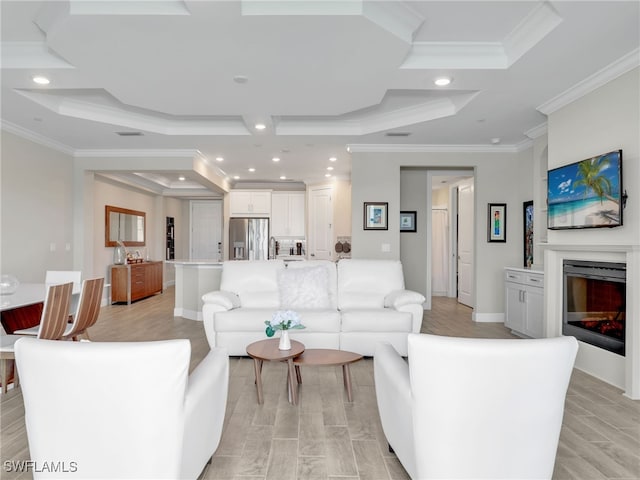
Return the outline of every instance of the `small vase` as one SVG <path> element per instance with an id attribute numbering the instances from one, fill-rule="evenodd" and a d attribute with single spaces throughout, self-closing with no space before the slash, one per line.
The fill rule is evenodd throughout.
<path id="1" fill-rule="evenodd" d="M 279 350 L 289 350 L 291 349 L 291 345 L 288 330 L 282 330 L 280 339 L 279 344 Z"/>
<path id="2" fill-rule="evenodd" d="M 125 264 L 126 260 L 126 255 L 127 255 L 125 246 L 119 241 L 118 240 L 117 244 L 114 249 L 113 256 L 113 263 L 116 265 L 120 265 Z"/>

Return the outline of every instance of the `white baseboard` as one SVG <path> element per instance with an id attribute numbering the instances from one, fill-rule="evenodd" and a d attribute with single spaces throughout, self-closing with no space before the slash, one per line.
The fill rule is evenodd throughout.
<path id="1" fill-rule="evenodd" d="M 195 311 L 187 309 L 179 308 L 174 308 L 174 316 L 176 316 L 196 321 L 203 321 L 203 316 L 202 312 Z"/>
<path id="2" fill-rule="evenodd" d="M 472 321 L 479 323 L 504 323 L 505 319 L 505 313 L 475 313 L 475 311 L 472 315 Z"/>

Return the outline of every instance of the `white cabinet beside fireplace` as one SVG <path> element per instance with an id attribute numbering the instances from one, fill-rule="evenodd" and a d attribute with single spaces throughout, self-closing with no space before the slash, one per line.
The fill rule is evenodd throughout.
<path id="1" fill-rule="evenodd" d="M 544 297 L 544 275 L 542 271 L 533 271 L 522 268 L 505 268 L 505 326 L 509 328 L 514 332 L 528 337 L 537 338 L 543 337 Z"/>

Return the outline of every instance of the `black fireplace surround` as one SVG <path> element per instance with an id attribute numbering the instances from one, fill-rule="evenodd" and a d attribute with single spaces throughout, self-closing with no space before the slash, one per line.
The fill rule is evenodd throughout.
<path id="1" fill-rule="evenodd" d="M 563 294 L 563 334 L 574 336 L 579 340 L 604 349 L 619 355 L 625 356 L 626 291 L 626 263 L 596 262 L 576 260 L 563 260 L 564 287 Z"/>

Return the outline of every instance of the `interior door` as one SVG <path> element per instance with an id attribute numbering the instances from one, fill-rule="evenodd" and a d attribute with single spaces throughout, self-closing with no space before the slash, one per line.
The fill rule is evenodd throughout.
<path id="1" fill-rule="evenodd" d="M 333 222 L 332 219 L 332 187 L 323 187 L 310 190 L 309 240 L 308 250 L 310 259 L 324 260 L 332 260 L 332 255 Z"/>
<path id="2" fill-rule="evenodd" d="M 473 308 L 474 306 L 474 286 L 473 282 L 474 260 L 474 180 L 472 178 L 461 182 L 458 186 L 458 239 L 457 243 L 458 249 L 457 261 L 458 281 L 458 301 L 463 304 Z"/>
<path id="3" fill-rule="evenodd" d="M 218 200 L 213 200 L 209 201 L 191 201 L 191 215 L 190 260 L 217 260 L 222 250 L 219 249 L 219 244 L 222 240 L 222 203 Z"/>

